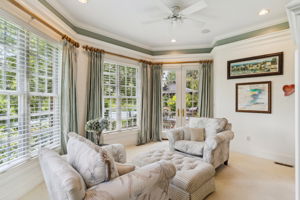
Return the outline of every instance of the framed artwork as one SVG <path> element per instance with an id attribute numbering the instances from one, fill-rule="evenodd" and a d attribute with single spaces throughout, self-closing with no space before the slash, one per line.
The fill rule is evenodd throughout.
<path id="1" fill-rule="evenodd" d="M 271 76 L 269 75 L 282 75 L 283 73 L 283 52 L 278 52 L 280 53 L 276 53 L 263 55 L 252 57 L 245 58 L 241 59 L 233 60 L 227 62 L 227 79 L 245 78 L 248 77 Z"/>
<path id="2" fill-rule="evenodd" d="M 241 83 L 237 83 L 236 86 L 236 112 L 241 112 L 262 113 L 271 113 L 271 81 L 267 81 L 263 82 L 259 82 Z"/>

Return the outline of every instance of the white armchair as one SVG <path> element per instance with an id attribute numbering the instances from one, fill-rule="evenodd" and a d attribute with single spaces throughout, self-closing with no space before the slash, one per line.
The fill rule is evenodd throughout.
<path id="1" fill-rule="evenodd" d="M 172 163 L 164 161 L 157 162 L 137 169 L 124 175 L 121 175 L 111 180 L 100 183 L 89 188 L 83 179 L 81 174 L 67 161 L 66 156 L 60 156 L 55 151 L 47 149 L 42 149 L 39 156 L 40 164 L 48 190 L 49 191 L 50 199 L 55 200 L 94 200 L 98 199 L 105 200 L 140 200 L 144 199 L 155 200 L 157 199 L 166 200 L 170 199 L 168 193 L 170 180 L 175 176 L 176 171 L 175 167 Z M 103 148 L 113 156 L 114 161 L 124 163 L 126 160 L 125 150 L 123 145 L 108 145 Z"/>
<path id="2" fill-rule="evenodd" d="M 234 139 L 234 134 L 231 130 L 231 124 L 224 118 L 221 119 L 217 118 L 190 118 L 190 122 L 188 127 L 183 127 L 171 130 L 167 132 L 167 136 L 169 141 L 169 147 L 171 151 L 178 151 L 200 157 L 205 161 L 211 164 L 216 168 L 224 163 L 226 165 L 228 164 L 229 156 L 229 150 L 230 140 Z M 191 137 L 190 135 L 189 128 L 205 128 L 205 140 L 200 142 L 201 141 L 191 141 Z"/>

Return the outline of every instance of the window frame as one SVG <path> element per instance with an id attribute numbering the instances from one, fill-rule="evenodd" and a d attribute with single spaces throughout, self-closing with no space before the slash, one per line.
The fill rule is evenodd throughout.
<path id="1" fill-rule="evenodd" d="M 116 90 L 117 94 L 116 99 L 116 104 L 118 105 L 116 108 L 117 113 L 116 122 L 116 130 L 105 130 L 104 133 L 107 134 L 112 134 L 121 132 L 125 132 L 129 130 L 137 130 L 138 128 L 139 117 L 140 111 L 139 113 L 140 107 L 140 97 L 139 93 L 140 89 L 140 66 L 137 64 L 124 61 L 120 61 L 115 59 L 108 58 L 104 58 L 104 60 L 103 65 L 105 64 L 106 63 L 124 66 L 127 67 L 131 67 L 136 69 L 136 87 L 135 85 L 136 91 L 136 110 L 137 114 L 136 121 L 136 126 L 132 127 L 124 128 L 122 128 L 122 121 L 121 114 L 122 110 L 121 103 L 122 96 L 120 94 L 119 73 L 119 67 L 116 68 L 118 68 L 116 74 Z M 102 91 L 102 117 L 105 118 L 105 108 L 105 104 L 104 85 L 105 87 L 104 80 L 104 66 L 103 66 L 102 79 L 102 86 L 103 84 Z M 129 97 L 127 98 L 131 98 L 133 97 Z"/>
<path id="2" fill-rule="evenodd" d="M 60 108 L 61 86 L 61 77 L 62 55 L 62 44 L 44 33 L 29 25 L 12 15 L 4 11 L 0 11 L 0 18 L 8 23 L 16 27 L 20 30 L 24 31 L 25 48 L 20 50 L 16 53 L 16 70 L 16 90 L 9 91 L 4 89 L 0 91 L 2 95 L 6 95 L 8 96 L 13 95 L 17 96 L 18 102 L 18 112 L 15 117 L 10 115 L 0 116 L 1 120 L 10 119 L 18 119 L 18 127 L 23 126 L 27 126 L 27 128 L 18 129 L 17 132 L 25 133 L 20 135 L 18 140 L 26 140 L 31 139 L 32 134 L 37 134 L 42 136 L 47 133 L 41 129 L 40 133 L 31 131 L 31 127 L 33 122 L 30 118 L 34 116 L 53 115 L 53 119 L 47 118 L 53 123 L 59 120 L 59 125 L 54 125 L 53 128 L 58 128 L 58 132 L 61 133 L 60 117 L 61 113 Z M 41 40 L 45 42 L 47 46 L 51 46 L 52 56 L 52 79 L 49 75 L 44 75 L 45 87 L 45 92 L 34 92 L 30 91 L 30 87 L 28 71 L 30 67 L 28 62 L 20 64 L 24 59 L 27 60 L 30 53 L 28 49 L 30 44 L 29 43 L 30 38 Z M 47 140 L 43 139 L 40 141 L 31 143 L 29 141 L 18 145 L 17 151 L 22 151 L 18 149 L 26 148 L 26 151 L 23 150 L 24 156 L 18 157 L 15 158 L 2 163 L 0 167 L 0 173 L 21 164 L 27 162 L 36 158 L 38 154 L 38 149 L 34 148 L 35 145 L 39 146 Z M 30 106 L 31 106 L 29 99 L 34 96 L 37 97 L 49 97 L 49 111 L 37 112 L 32 113 Z M 47 145 L 47 148 L 58 150 L 60 149 L 60 139 L 58 142 L 51 145 Z M 51 79 L 52 81 L 52 91 L 48 93 L 47 81 Z M 55 104 L 51 105 L 50 97 L 56 98 Z M 27 67 L 20 73 L 20 67 L 24 67 Z M 18 45 L 12 47 L 12 49 L 20 47 Z M 21 55 L 26 58 L 20 59 Z M 47 63 L 49 61 L 42 60 Z M 3 55 L 6 54 L 4 50 Z M 16 42 L 19 43 L 20 39 Z M 58 59 L 55 62 L 54 59 Z"/>

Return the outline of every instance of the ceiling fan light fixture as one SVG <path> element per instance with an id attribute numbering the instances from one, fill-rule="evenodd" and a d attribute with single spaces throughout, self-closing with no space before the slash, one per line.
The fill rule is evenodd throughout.
<path id="1" fill-rule="evenodd" d="M 77 0 L 81 3 L 86 4 L 88 1 L 89 0 Z"/>
<path id="2" fill-rule="evenodd" d="M 174 39 L 171 39 L 172 44 L 173 43 L 176 43 L 176 39 L 172 38 Z"/>
<path id="3" fill-rule="evenodd" d="M 268 9 L 263 9 L 259 11 L 258 15 L 262 16 L 266 15 L 270 13 L 270 10 Z"/>

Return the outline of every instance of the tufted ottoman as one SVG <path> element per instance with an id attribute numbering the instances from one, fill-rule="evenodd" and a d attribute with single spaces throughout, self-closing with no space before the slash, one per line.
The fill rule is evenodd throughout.
<path id="1" fill-rule="evenodd" d="M 141 167 L 151 163 L 153 163 L 161 160 L 172 161 L 176 168 L 176 174 L 171 183 L 170 188 L 169 194 L 171 200 L 201 200 L 203 199 L 215 190 L 214 179 L 215 170 L 213 166 L 205 162 L 198 158 L 177 152 L 172 152 L 165 149 L 155 149 L 148 152 L 137 155 L 132 161 L 136 166 Z"/>

